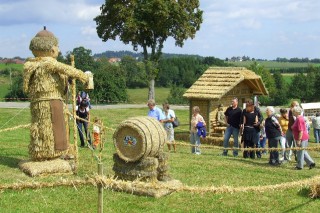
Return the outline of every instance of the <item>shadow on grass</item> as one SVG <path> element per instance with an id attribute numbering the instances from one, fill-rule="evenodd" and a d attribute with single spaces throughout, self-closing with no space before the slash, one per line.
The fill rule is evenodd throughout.
<path id="1" fill-rule="evenodd" d="M 308 202 L 302 203 L 301 204 L 291 207 L 293 208 L 288 209 L 285 211 L 283 211 L 283 213 L 296 212 L 297 212 L 304 207 L 315 201 L 316 200 L 309 199 L 311 200 L 306 201 Z"/>
<path id="2" fill-rule="evenodd" d="M 18 168 L 18 163 L 22 160 L 21 158 L 17 158 L 4 156 L 0 156 L 0 164 L 6 166 L 13 168 Z"/>

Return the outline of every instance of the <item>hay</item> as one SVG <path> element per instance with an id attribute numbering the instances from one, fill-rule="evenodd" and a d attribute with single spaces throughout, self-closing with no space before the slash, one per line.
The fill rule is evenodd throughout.
<path id="1" fill-rule="evenodd" d="M 117 191 L 125 192 L 136 195 L 144 196 L 148 196 L 158 198 L 168 195 L 176 191 L 176 188 L 182 187 L 182 183 L 178 180 L 170 180 L 165 183 L 167 187 L 162 187 L 162 186 L 161 182 L 152 182 L 153 188 L 149 187 L 145 187 L 144 185 L 134 184 L 125 184 L 121 185 L 115 184 L 111 188 Z"/>
<path id="2" fill-rule="evenodd" d="M 185 93 L 183 97 L 190 99 L 214 99 L 219 100 L 236 86 L 242 82 L 246 82 L 257 93 L 264 95 L 268 95 L 268 92 L 265 87 L 262 81 L 260 76 L 249 70 L 245 68 L 233 67 L 209 67 L 203 74 Z"/>
<path id="3" fill-rule="evenodd" d="M 157 169 L 159 164 L 157 158 L 151 157 L 144 158 L 136 162 L 126 162 L 119 157 L 117 153 L 113 155 L 114 163 L 113 170 L 115 173 L 115 177 L 116 177 L 123 180 L 131 180 L 129 181 L 137 180 L 144 181 L 148 182 L 157 180 L 157 174 L 158 176 Z"/>
<path id="4" fill-rule="evenodd" d="M 29 59 L 24 65 L 24 92 L 29 94 L 31 100 L 30 107 L 32 118 L 30 130 L 31 140 L 29 147 L 29 152 L 31 159 L 39 161 L 53 159 L 67 153 L 67 149 L 66 151 L 55 150 L 54 144 L 55 145 L 52 122 L 50 100 L 59 100 L 63 101 L 65 96 L 65 90 L 69 77 L 78 79 L 83 82 L 88 82 L 88 76 L 81 71 L 70 66 L 61 63 L 51 57 L 38 57 L 33 59 Z M 64 123 L 69 118 L 65 115 Z"/>
<path id="5" fill-rule="evenodd" d="M 32 177 L 39 176 L 55 174 L 63 174 L 61 173 L 68 174 L 72 174 L 72 170 L 73 166 L 72 166 L 71 162 L 66 161 L 61 159 L 53 159 L 55 160 L 37 162 L 28 160 L 19 162 L 19 167 L 23 172 Z"/>
<path id="6" fill-rule="evenodd" d="M 121 122 L 116 130 L 113 135 L 113 139 L 116 150 L 120 158 L 128 162 L 133 162 L 137 161 L 142 158 L 145 158 L 149 156 L 155 156 L 159 154 L 162 150 L 165 142 L 166 137 L 166 133 L 161 123 L 154 119 L 150 117 L 144 116 L 136 117 Z"/>
<path id="7" fill-rule="evenodd" d="M 310 192 L 309 196 L 312 198 L 320 198 L 320 184 L 314 184 L 310 186 Z"/>

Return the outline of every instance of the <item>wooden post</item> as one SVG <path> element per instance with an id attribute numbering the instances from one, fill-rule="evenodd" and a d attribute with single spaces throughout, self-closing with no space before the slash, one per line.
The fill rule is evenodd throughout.
<path id="1" fill-rule="evenodd" d="M 78 168 L 78 153 L 77 138 L 77 134 L 78 130 L 76 120 L 76 80 L 74 79 L 72 79 L 72 100 L 74 124 L 74 130 L 73 134 L 74 142 L 74 153 L 75 151 L 74 162 L 75 166 L 74 167 L 74 172 L 76 175 Z M 71 66 L 74 67 L 75 67 L 74 56 L 75 55 L 70 55 L 71 61 Z"/>
<path id="2" fill-rule="evenodd" d="M 103 185 L 100 183 L 98 183 L 98 213 L 103 213 Z M 98 175 L 101 176 L 103 175 L 103 165 L 100 161 L 98 164 Z"/>

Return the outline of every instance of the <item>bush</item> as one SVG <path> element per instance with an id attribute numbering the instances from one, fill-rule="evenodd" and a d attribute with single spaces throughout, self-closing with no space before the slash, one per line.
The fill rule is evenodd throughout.
<path id="1" fill-rule="evenodd" d="M 172 85 L 170 91 L 169 97 L 168 98 L 168 102 L 171 104 L 187 104 L 188 102 L 188 100 L 183 97 L 184 92 L 185 94 L 186 89 L 182 87 L 179 87 L 175 85 Z"/>

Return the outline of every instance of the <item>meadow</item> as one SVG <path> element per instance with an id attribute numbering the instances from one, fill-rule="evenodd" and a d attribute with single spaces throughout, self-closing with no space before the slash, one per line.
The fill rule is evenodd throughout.
<path id="1" fill-rule="evenodd" d="M 307 67 L 310 65 L 312 65 L 316 67 L 320 67 L 320 64 L 318 63 L 312 63 L 286 62 L 268 61 L 257 61 L 258 64 L 265 67 L 267 69 L 281 69 L 294 68 Z M 234 66 L 243 67 L 247 67 L 254 63 L 252 62 L 254 61 L 239 61 L 235 62 L 226 62 L 233 65 Z"/>
<path id="2" fill-rule="evenodd" d="M 309 188 L 294 187 L 281 191 L 273 190 L 262 192 L 210 193 L 193 193 L 186 191 L 179 191 L 158 199 L 144 196 L 138 196 L 122 192 L 117 192 L 110 189 L 104 189 L 104 212 L 247 212 L 317 212 L 320 205 L 320 199 L 312 199 L 308 197 Z M 262 186 L 278 184 L 311 178 L 319 174 L 319 166 L 311 170 L 305 168 L 299 171 L 293 169 L 296 163 L 292 162 L 276 167 L 268 166 L 268 155 L 264 155 L 261 159 L 250 160 L 239 157 L 231 157 L 230 152 L 228 157 L 219 156 L 222 150 L 202 148 L 202 155 L 191 155 L 189 146 L 177 146 L 177 153 L 169 153 L 165 147 L 164 151 L 169 154 L 170 173 L 173 178 L 181 181 L 184 185 L 205 187 L 220 186 L 240 187 L 245 186 Z M 73 187 L 58 187 L 34 189 L 12 190 L 2 190 L 0 196 L 0 206 L 1 212 L 79 212 L 97 212 L 97 188 L 93 186 L 75 186 Z M 79 150 L 79 169 L 77 175 L 63 175 L 36 177 L 32 178 L 26 175 L 18 169 L 18 163 L 22 160 L 28 159 L 29 130 L 25 129 L 19 129 L 14 131 L 0 132 L 0 185 L 6 184 L 38 182 L 43 183 L 77 179 L 95 175 L 97 171 L 97 162 L 92 156 L 90 149 L 84 148 Z M 92 117 L 99 116 L 107 127 L 115 129 L 121 121 L 132 116 L 146 115 L 148 108 L 134 109 L 118 109 L 98 110 L 93 108 L 91 112 Z M 24 109 L 0 109 L 0 130 L 18 125 L 30 123 L 29 107 Z M 112 168 L 113 164 L 112 156 L 115 151 L 112 140 L 112 131 L 108 130 L 102 157 L 104 168 L 104 174 L 109 177 L 113 176 Z M 189 110 L 175 110 L 182 124 L 188 124 Z M 311 155 L 317 164 L 320 160 L 319 152 L 311 151 Z M 183 125 L 175 129 L 176 132 L 187 132 L 188 125 Z M 184 144 L 189 144 L 189 141 L 177 141 Z M 310 146 L 317 146 L 311 142 Z"/>

